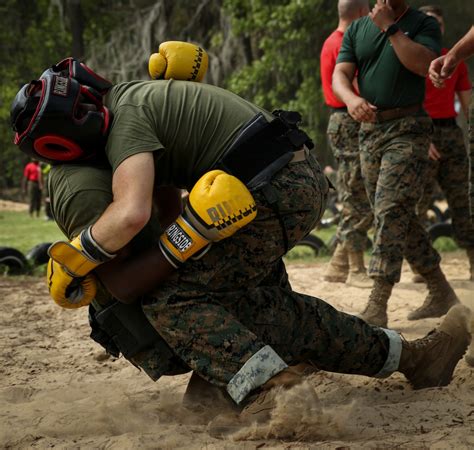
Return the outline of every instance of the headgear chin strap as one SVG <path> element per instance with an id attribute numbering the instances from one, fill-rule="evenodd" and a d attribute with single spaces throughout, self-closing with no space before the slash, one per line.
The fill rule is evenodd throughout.
<path id="1" fill-rule="evenodd" d="M 112 84 L 95 73 L 85 65 L 72 58 L 68 58 L 44 71 L 40 78 L 22 87 L 14 99 L 11 109 L 11 119 L 13 128 L 16 132 L 14 143 L 18 145 L 22 151 L 30 156 L 52 164 L 61 162 L 81 160 L 92 157 L 104 149 L 110 120 L 108 109 L 103 104 L 102 96 L 111 88 Z"/>

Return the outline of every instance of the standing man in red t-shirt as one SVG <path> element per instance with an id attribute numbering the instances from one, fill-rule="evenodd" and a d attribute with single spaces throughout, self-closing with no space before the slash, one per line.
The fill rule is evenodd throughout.
<path id="1" fill-rule="evenodd" d="M 36 216 L 39 217 L 41 206 L 41 197 L 43 184 L 42 179 L 42 174 L 39 162 L 40 161 L 32 160 L 25 166 L 22 182 L 22 190 L 25 195 L 28 191 L 29 201 L 29 212 L 32 218 L 36 212 Z"/>
<path id="2" fill-rule="evenodd" d="M 430 162 L 429 171 L 426 175 L 427 182 L 423 196 L 418 205 L 418 211 L 421 216 L 425 214 L 432 200 L 435 183 L 437 181 L 446 197 L 451 214 L 454 234 L 454 238 L 460 247 L 466 249 L 470 264 L 470 279 L 474 281 L 474 228 L 469 219 L 468 176 L 468 163 L 466 147 L 462 131 L 456 124 L 455 95 L 457 95 L 465 117 L 469 117 L 469 108 L 472 87 L 466 64 L 462 61 L 457 67 L 452 76 L 446 80 L 443 88 L 439 89 L 434 86 L 431 80 L 427 77 L 424 107 L 433 120 L 434 130 L 429 151 Z M 441 30 L 444 35 L 445 26 L 442 9 L 436 6 L 424 6 L 419 9 L 436 19 L 440 25 Z M 442 56 L 447 53 L 448 49 L 442 48 Z"/>
<path id="3" fill-rule="evenodd" d="M 332 77 L 345 31 L 353 21 L 367 15 L 370 10 L 368 0 L 339 0 L 338 5 L 339 22 L 337 29 L 325 40 L 321 53 L 321 74 L 323 91 L 326 103 L 331 110 L 327 132 L 330 145 L 338 165 L 337 189 L 343 208 L 336 235 L 337 241 L 337 246 L 325 276 L 325 281 L 336 282 L 347 282 L 351 284 L 368 287 L 372 284 L 364 265 L 363 254 L 367 241 L 367 232 L 373 221 L 373 217 L 362 178 L 361 172 L 358 137 L 360 123 L 356 121 L 348 114 L 346 105 L 335 96 L 332 89 Z"/>

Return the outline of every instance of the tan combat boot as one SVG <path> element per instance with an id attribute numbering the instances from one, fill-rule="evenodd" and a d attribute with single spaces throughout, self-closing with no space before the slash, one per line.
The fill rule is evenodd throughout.
<path id="1" fill-rule="evenodd" d="M 223 411 L 240 411 L 240 409 L 230 398 L 225 391 L 225 389 L 214 385 L 200 377 L 196 372 L 193 372 L 191 376 L 182 400 L 182 405 L 186 408 L 196 413 L 199 413 L 207 410 L 212 411 L 216 414 Z"/>
<path id="2" fill-rule="evenodd" d="M 474 367 L 474 340 L 472 340 L 467 352 L 465 359 L 468 365 L 469 365 L 472 367 Z"/>
<path id="3" fill-rule="evenodd" d="M 391 294 L 393 286 L 392 284 L 380 278 L 374 278 L 374 284 L 365 309 L 359 316 L 363 320 L 372 325 L 382 327 L 386 327 L 388 322 L 387 311 L 387 304 Z"/>
<path id="4" fill-rule="evenodd" d="M 429 292 L 424 302 L 420 307 L 408 314 L 408 320 L 417 320 L 425 318 L 441 317 L 443 315 L 447 313 L 450 308 L 459 302 L 459 300 L 439 267 L 423 275 L 428 285 Z"/>
<path id="5" fill-rule="evenodd" d="M 470 269 L 470 281 L 474 281 L 474 248 L 467 248 L 466 251 L 469 261 Z"/>
<path id="6" fill-rule="evenodd" d="M 283 389 L 288 389 L 304 381 L 304 376 L 306 372 L 308 365 L 303 364 L 295 366 L 291 366 L 278 373 L 247 398 L 246 403 L 240 414 L 231 414 L 221 415 L 216 418 L 209 424 L 208 429 L 209 434 L 214 437 L 221 437 L 229 435 L 238 431 L 244 427 L 251 425 L 253 423 L 262 423 L 270 420 L 272 411 L 276 408 L 276 395 Z"/>
<path id="7" fill-rule="evenodd" d="M 344 283 L 347 278 L 349 270 L 348 255 L 347 251 L 343 248 L 341 244 L 337 244 L 337 245 L 333 255 L 330 261 L 329 266 L 324 276 L 323 280 L 330 282 L 337 282 Z"/>
<path id="8" fill-rule="evenodd" d="M 346 283 L 353 286 L 364 288 L 369 288 L 373 286 L 373 280 L 367 275 L 367 271 L 364 262 L 364 255 L 362 251 L 356 252 L 348 251 L 349 267 L 349 275 Z"/>
<path id="9" fill-rule="evenodd" d="M 470 341 L 469 323 L 471 312 L 468 308 L 462 305 L 455 305 L 448 313 L 439 327 L 423 338 L 412 341 L 402 341 L 402 352 L 398 371 L 404 374 L 415 389 L 419 389 L 431 387 L 445 386 L 450 383 L 455 367 L 466 351 Z"/>

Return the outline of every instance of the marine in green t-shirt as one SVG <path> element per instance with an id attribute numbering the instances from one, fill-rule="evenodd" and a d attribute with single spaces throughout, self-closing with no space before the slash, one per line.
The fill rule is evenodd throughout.
<path id="1" fill-rule="evenodd" d="M 375 219 L 374 246 L 368 272 L 374 283 L 366 306 L 360 317 L 373 325 L 385 327 L 388 321 L 387 306 L 394 284 L 400 281 L 402 263 L 405 258 L 414 270 L 423 275 L 429 291 L 424 303 L 408 315 L 409 321 L 430 317 L 442 317 L 458 300 L 455 293 L 443 274 L 439 264 L 440 258 L 415 210 L 416 204 L 421 195 L 426 178 L 432 121 L 422 109 L 425 87 L 425 79 L 430 64 L 440 50 L 441 32 L 435 19 L 409 7 L 404 0 L 377 0 L 369 16 L 352 24 L 346 32 L 333 76 L 333 90 L 347 106 L 349 114 L 362 124 L 359 131 L 359 146 L 362 176 Z M 352 84 L 357 76 L 360 96 L 355 93 Z"/>
<path id="2" fill-rule="evenodd" d="M 106 153 L 114 171 L 129 156 L 144 152 L 154 152 L 155 166 L 155 185 L 171 185 L 190 190 L 196 181 L 215 164 L 244 124 L 261 111 L 270 121 L 274 116 L 231 92 L 212 85 L 173 80 L 121 82 L 112 88 L 106 98 L 106 105 L 113 114 L 113 120 L 106 147 Z"/>
<path id="3" fill-rule="evenodd" d="M 369 17 L 364 17 L 352 23 L 344 35 L 343 43 L 337 59 L 337 63 L 347 62 L 356 64 L 358 72 L 357 79 L 361 96 L 380 109 L 387 109 L 417 104 L 421 104 L 424 100 L 425 86 L 425 79 L 409 70 L 405 67 L 397 56 L 386 33 L 380 30 Z M 434 18 L 409 7 L 406 13 L 396 22 L 403 33 L 416 42 L 439 54 L 441 50 L 441 34 L 439 26 Z"/>

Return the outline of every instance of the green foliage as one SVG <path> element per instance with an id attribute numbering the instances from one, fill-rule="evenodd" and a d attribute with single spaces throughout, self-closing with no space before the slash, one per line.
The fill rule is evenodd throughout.
<path id="1" fill-rule="evenodd" d="M 16 93 L 21 86 L 31 80 L 33 74 L 40 74 L 48 66 L 67 55 L 71 40 L 69 34 L 57 26 L 59 22 L 58 11 L 54 8 L 50 8 L 50 0 L 38 0 L 33 2 L 26 0 L 5 0 L 0 5 L 0 58 L 2 62 L 0 66 L 0 78 L 2 82 L 0 86 L 0 164 L 2 171 L 0 178 L 0 187 L 18 185 L 21 178 L 22 167 L 27 160 L 12 143 L 13 137 L 9 122 L 10 106 Z"/>
<path id="2" fill-rule="evenodd" d="M 435 249 L 439 252 L 452 252 L 458 250 L 459 250 L 459 248 L 453 239 L 448 237 L 441 237 L 437 239 L 436 240 L 433 245 Z"/>
<path id="3" fill-rule="evenodd" d="M 255 58 L 251 64 L 236 72 L 228 81 L 228 88 L 268 109 L 287 109 L 298 110 L 303 114 L 304 125 L 314 138 L 322 140 L 321 111 L 321 96 L 319 66 L 319 53 L 324 40 L 336 24 L 334 2 L 322 0 L 299 0 L 268 2 L 261 0 L 256 1 L 226 0 L 224 6 L 232 18 L 233 31 L 236 35 L 250 38 Z"/>

